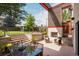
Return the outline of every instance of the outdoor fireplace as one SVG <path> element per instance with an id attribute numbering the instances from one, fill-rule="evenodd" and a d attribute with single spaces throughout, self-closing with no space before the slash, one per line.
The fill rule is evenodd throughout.
<path id="1" fill-rule="evenodd" d="M 58 37 L 58 33 L 56 32 L 51 32 L 51 37 Z"/>
<path id="2" fill-rule="evenodd" d="M 55 41 L 53 40 L 57 39 L 58 41 L 59 37 L 62 37 L 62 29 L 63 28 L 59 27 L 54 28 L 56 27 L 52 27 L 50 28 L 49 26 L 48 31 L 48 36 L 50 39 L 51 40 Z"/>

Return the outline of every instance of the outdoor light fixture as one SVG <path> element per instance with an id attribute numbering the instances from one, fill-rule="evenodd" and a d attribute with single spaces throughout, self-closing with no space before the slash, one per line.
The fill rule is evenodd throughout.
<path id="1" fill-rule="evenodd" d="M 73 26 L 74 20 L 76 18 L 73 17 L 71 18 L 72 22 L 71 20 L 72 24 L 72 30 L 74 30 L 74 24 Z"/>
<path id="2" fill-rule="evenodd" d="M 76 18 L 72 17 L 71 19 L 74 20 Z"/>

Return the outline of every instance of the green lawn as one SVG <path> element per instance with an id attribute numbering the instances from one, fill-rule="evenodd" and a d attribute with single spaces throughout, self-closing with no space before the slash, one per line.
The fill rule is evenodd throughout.
<path id="1" fill-rule="evenodd" d="M 16 31 L 6 31 L 6 34 L 13 36 L 14 35 L 26 34 L 32 33 L 33 32 L 28 32 Z M 4 32 L 2 31 L 0 31 L 0 36 L 3 36 L 4 34 Z"/>
<path id="2" fill-rule="evenodd" d="M 33 32 L 28 32 L 16 31 L 8 31 L 5 33 L 11 36 L 14 36 L 24 34 L 31 34 Z M 0 41 L 0 52 L 2 48 L 3 49 L 5 46 L 9 45 L 8 46 L 12 44 L 7 43 L 9 44 L 5 43 L 4 43 Z M 4 32 L 0 30 L 0 36 L 3 36 L 4 34 Z"/>

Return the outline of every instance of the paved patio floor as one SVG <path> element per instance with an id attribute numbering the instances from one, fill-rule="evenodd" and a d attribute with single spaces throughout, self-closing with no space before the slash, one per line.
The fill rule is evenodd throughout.
<path id="1" fill-rule="evenodd" d="M 75 56 L 73 47 L 72 47 L 65 45 L 61 45 L 63 46 L 55 45 L 57 44 L 50 42 L 52 43 L 46 43 L 44 39 L 43 41 L 41 41 L 38 43 L 44 44 L 44 48 L 43 53 L 44 56 Z"/>

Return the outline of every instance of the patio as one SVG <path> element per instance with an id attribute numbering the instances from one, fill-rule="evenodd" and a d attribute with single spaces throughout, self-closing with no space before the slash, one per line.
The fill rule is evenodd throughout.
<path id="1" fill-rule="evenodd" d="M 77 18 L 75 14 L 75 12 L 76 14 L 75 9 L 76 8 L 77 10 L 76 6 L 78 5 L 74 4 L 74 7 L 75 5 L 75 8 L 74 8 L 73 7 L 71 3 L 64 4 L 66 3 L 59 4 L 55 6 L 50 6 L 50 4 L 47 4 L 43 3 L 43 4 L 41 3 L 40 5 L 45 8 L 48 12 L 48 26 L 44 27 L 46 29 L 42 31 L 43 30 L 37 30 L 30 28 L 30 31 L 29 30 L 29 28 L 26 28 L 25 32 L 26 31 L 30 32 L 31 31 L 43 32 L 47 30 L 48 30 L 47 32 L 49 33 L 45 34 L 44 32 L 44 35 L 47 35 L 52 41 L 50 43 L 46 43 L 46 41 L 41 39 L 44 39 L 39 37 L 44 37 L 39 33 L 40 34 L 36 33 L 31 32 L 33 33 L 31 33 L 31 38 L 28 33 L 24 32 L 24 31 L 24 29 L 21 35 L 20 31 L 21 33 L 21 28 L 18 33 L 6 32 L 4 30 L 3 34 L 1 31 L 0 36 L 2 36 L 6 33 L 10 35 L 12 37 L 8 39 L 12 39 L 10 40 L 6 40 L 7 39 L 3 37 L 0 38 L 2 42 L 3 41 L 4 41 L 5 44 L 5 42 L 8 43 L 16 44 L 23 43 L 29 43 L 34 42 L 32 43 L 37 43 L 37 42 L 42 44 L 44 45 L 43 48 L 43 56 L 75 56 L 75 53 L 74 48 L 75 50 L 78 48 L 71 47 L 74 45 L 76 45 L 76 47 L 78 47 L 77 44 L 74 43 L 73 45 L 73 41 L 75 39 L 71 39 L 75 37 L 74 34 L 75 29 L 73 25 L 74 25 L 73 20 L 74 20 L 76 19 L 72 19 L 75 17 L 76 18 Z M 66 37 L 71 37 L 68 39 L 69 38 L 64 38 L 64 40 L 69 40 L 67 41 L 62 45 L 58 45 L 54 43 L 53 44 L 53 39 L 54 39 L 56 38 L 52 38 L 55 37 L 56 37 L 57 40 L 58 38 L 58 42 L 59 42 L 59 38 Z M 69 13 L 66 14 L 65 14 L 65 10 L 67 12 Z M 63 14 L 64 14 L 66 15 L 60 16 Z M 67 19 L 64 19 L 65 16 Z M 41 29 L 43 28 L 37 27 Z M 74 17 L 73 17 L 73 13 L 74 15 Z M 36 29 L 37 29 L 37 28 L 35 25 Z M 26 55 L 26 54 L 22 53 L 25 55 Z M 31 19 L 30 15 L 29 16 Z M 39 17 L 42 18 L 44 17 Z M 2 39 L 6 39 L 4 40 Z M 67 45 L 68 43 L 69 45 Z M 70 44 L 71 46 L 69 46 Z M 26 49 L 25 52 L 26 53 Z M 63 10 L 63 13 L 62 12 Z M 66 17 L 67 16 L 69 17 Z M 75 40 L 76 42 L 76 39 Z M 38 54 L 38 51 L 37 52 Z"/>
<path id="2" fill-rule="evenodd" d="M 38 43 L 44 44 L 44 49 L 43 47 L 44 51 L 43 49 L 43 55 L 46 56 L 75 56 L 73 47 L 72 47 L 65 45 L 60 46 L 55 44 L 56 43 L 51 42 L 53 43 L 46 43 L 44 39 L 43 41 L 41 41 Z"/>

